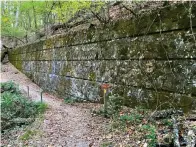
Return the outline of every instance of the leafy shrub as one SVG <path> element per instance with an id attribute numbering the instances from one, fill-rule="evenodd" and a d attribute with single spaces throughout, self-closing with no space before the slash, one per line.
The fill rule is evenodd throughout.
<path id="1" fill-rule="evenodd" d="M 155 147 L 156 145 L 156 130 L 155 126 L 151 125 L 143 125 L 142 127 L 144 131 L 147 131 L 146 136 L 145 136 L 147 140 L 148 138 L 149 146 L 151 147 Z"/>
<path id="2" fill-rule="evenodd" d="M 141 122 L 143 117 L 141 117 L 143 116 L 137 113 L 133 114 L 125 114 L 121 116 L 120 115 L 120 120 L 123 122 L 125 122 L 129 124 L 133 123 L 137 124 L 135 123 L 140 123 Z"/>
<path id="3" fill-rule="evenodd" d="M 46 104 L 41 102 L 37 102 L 36 105 L 37 113 L 44 113 L 45 111 L 48 107 L 48 105 Z"/>
<path id="4" fill-rule="evenodd" d="M 98 110 L 93 110 L 92 113 L 105 116 L 106 117 L 112 117 L 117 115 L 115 114 L 118 114 L 121 109 L 123 105 L 123 97 L 122 97 L 118 95 L 112 95 L 108 97 L 106 97 L 106 110 L 104 110 L 104 107 L 103 107 Z"/>
<path id="5" fill-rule="evenodd" d="M 113 95 L 109 96 L 108 103 L 108 110 L 107 110 L 110 115 L 111 113 L 111 115 L 119 112 L 121 109 L 123 105 L 123 100 L 124 98 L 122 96 L 118 95 L 114 94 L 116 95 Z"/>
<path id="6" fill-rule="evenodd" d="M 28 130 L 20 137 L 20 139 L 25 141 L 26 140 L 30 139 L 32 136 L 36 134 L 36 131 Z"/>
<path id="7" fill-rule="evenodd" d="M 167 119 L 163 119 L 162 122 L 163 124 L 171 127 L 172 125 L 173 127 L 173 122 L 171 120 Z"/>
<path id="8" fill-rule="evenodd" d="M 20 87 L 13 82 L 14 81 L 8 81 L 10 82 L 1 83 L 1 87 L 0 85 L 1 89 L 1 93 L 5 91 L 8 91 L 12 93 L 18 93 L 19 94 L 20 93 L 19 88 Z"/>
<path id="9" fill-rule="evenodd" d="M 11 128 L 15 125 L 16 125 L 13 120 L 16 118 L 22 118 L 20 119 L 24 120 L 24 118 L 34 118 L 36 114 L 41 113 L 43 113 L 47 107 L 47 105 L 43 103 L 38 102 L 34 102 L 29 99 L 28 99 L 21 94 L 18 87 L 15 83 L 11 82 L 1 83 L 1 92 L 3 92 L 1 95 L 1 120 L 2 130 L 9 128 Z"/>

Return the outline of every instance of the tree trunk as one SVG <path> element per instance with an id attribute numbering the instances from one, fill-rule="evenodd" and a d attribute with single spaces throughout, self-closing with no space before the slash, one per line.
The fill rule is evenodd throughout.
<path id="1" fill-rule="evenodd" d="M 35 29 L 37 29 L 37 24 L 36 15 L 35 8 L 32 0 L 33 11 L 34 19 Z"/>
<path id="2" fill-rule="evenodd" d="M 15 23 L 15 27 L 19 26 L 18 25 L 19 17 L 19 11 L 20 3 L 17 3 L 17 4 L 16 17 L 15 15 L 16 18 Z"/>
<path id="3" fill-rule="evenodd" d="M 28 10 L 27 13 L 28 17 L 29 25 L 28 25 L 30 29 L 31 27 L 31 18 Z"/>
<path id="4" fill-rule="evenodd" d="M 1 14 L 3 17 L 5 9 L 4 7 L 4 3 L 7 3 L 3 1 L 1 1 L 1 8 L 2 6 Z"/>

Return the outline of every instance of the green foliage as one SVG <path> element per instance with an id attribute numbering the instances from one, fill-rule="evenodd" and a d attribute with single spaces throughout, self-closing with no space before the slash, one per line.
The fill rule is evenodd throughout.
<path id="1" fill-rule="evenodd" d="M 32 32 L 36 32 L 41 28 L 48 24 L 60 23 L 64 23 L 66 22 L 74 16 L 77 12 L 82 11 L 89 12 L 92 10 L 96 12 L 98 12 L 102 7 L 105 3 L 101 1 L 97 2 L 89 1 L 56 1 L 52 0 L 50 1 L 1 1 L 1 19 L 2 35 L 5 36 L 23 37 L 27 34 Z"/>
<path id="2" fill-rule="evenodd" d="M 73 104 L 77 102 L 77 100 L 73 98 L 65 98 L 64 101 L 66 104 Z"/>
<path id="3" fill-rule="evenodd" d="M 34 102 L 30 100 L 23 96 L 19 90 L 18 86 L 15 83 L 11 82 L 5 82 L 7 83 L 2 83 L 0 88 L 3 92 L 1 95 L 1 113 L 2 125 L 3 127 L 7 125 L 7 123 L 13 119 L 18 118 L 34 118 L 38 113 L 42 113 L 46 110 L 47 106 L 47 104 Z"/>
<path id="4" fill-rule="evenodd" d="M 163 119 L 162 121 L 164 125 L 171 126 L 173 126 L 173 124 L 172 120 L 168 119 Z"/>
<path id="5" fill-rule="evenodd" d="M 122 97 L 118 95 L 111 95 L 107 97 L 106 98 L 106 102 L 107 104 L 106 111 L 104 111 L 104 108 L 101 108 L 97 111 L 94 110 L 93 113 L 100 115 L 102 115 L 108 117 L 112 117 L 117 114 L 118 114 L 121 109 L 123 105 L 123 97 Z"/>
<path id="6" fill-rule="evenodd" d="M 122 97 L 118 95 L 111 95 L 108 97 L 106 97 L 106 104 L 107 102 L 106 106 L 107 104 L 106 112 L 104 112 L 106 117 L 110 117 L 118 113 L 119 113 L 119 112 L 121 109 L 123 105 L 123 97 Z"/>
<path id="7" fill-rule="evenodd" d="M 120 115 L 120 120 L 125 123 L 125 122 L 130 124 L 135 123 L 133 124 L 140 123 L 141 122 L 143 117 L 142 116 L 141 114 L 137 113 L 134 113 L 130 114 L 125 114 L 121 116 Z"/>
<path id="8" fill-rule="evenodd" d="M 10 82 L 1 83 L 0 87 L 2 92 L 7 91 L 19 94 L 20 92 L 19 93 L 19 89 L 18 85 L 17 85 L 12 81 L 8 81 Z"/>
<path id="9" fill-rule="evenodd" d="M 108 111 L 112 113 L 119 112 L 121 109 L 123 105 L 123 99 L 125 99 L 121 96 L 116 94 L 114 95 L 109 96 L 108 105 Z"/>
<path id="10" fill-rule="evenodd" d="M 101 147 L 108 147 L 113 145 L 112 142 L 103 142 L 101 145 Z"/>
<path id="11" fill-rule="evenodd" d="M 28 100 L 24 97 L 22 95 L 9 92 L 4 92 L 3 94 L 2 92 L 1 106 L 2 110 L 2 114 L 3 116 L 5 115 L 7 119 L 11 119 L 17 117 L 27 118 L 33 116 L 31 115 L 35 115 L 37 113 L 36 104 L 33 102 L 29 100 Z"/>
<path id="12" fill-rule="evenodd" d="M 22 28 L 15 28 L 8 26 L 4 27 L 3 25 L 2 27 L 2 33 L 1 31 L 2 35 L 3 36 L 10 37 L 14 37 L 12 36 L 16 37 L 20 37 L 21 38 L 25 36 L 25 30 Z"/>
<path id="13" fill-rule="evenodd" d="M 78 103 L 85 102 L 87 101 L 83 99 L 79 99 L 74 97 L 66 97 L 65 99 L 64 97 L 64 102 L 67 104 L 71 104 Z"/>
<path id="14" fill-rule="evenodd" d="M 122 96 L 115 94 L 107 97 L 106 98 L 107 107 L 106 114 L 107 117 L 119 118 L 120 121 L 128 123 L 140 123 L 144 117 L 148 112 L 147 110 L 142 108 L 143 107 L 137 107 L 133 110 L 130 112 L 126 112 L 122 114 L 119 117 L 119 113 L 124 110 L 122 110 L 124 105 L 124 98 Z M 94 110 L 91 112 L 100 115 L 105 115 L 105 112 L 103 107 L 102 107 L 98 110 Z"/>
<path id="15" fill-rule="evenodd" d="M 123 106 L 124 103 L 123 102 L 124 98 L 118 95 L 112 95 L 108 97 L 108 99 L 107 104 L 108 102 L 107 116 L 111 118 L 110 123 L 107 128 L 110 133 L 119 134 L 123 133 L 123 135 L 126 134 L 134 134 L 134 135 L 138 134 L 138 139 L 142 139 L 144 138 L 147 140 L 148 144 L 149 147 L 154 147 L 156 144 L 157 139 L 156 138 L 156 129 L 154 125 L 150 122 L 148 122 L 146 116 L 148 116 L 149 112 L 150 111 L 141 107 L 137 107 L 134 109 Z M 104 109 L 102 108 L 97 111 L 94 110 L 93 113 L 94 113 L 105 116 Z M 104 146 L 108 146 L 113 145 L 109 143 L 111 142 L 106 142 L 109 140 L 105 140 L 107 141 L 101 145 Z"/>
<path id="16" fill-rule="evenodd" d="M 145 137 L 147 137 L 145 138 L 149 140 L 149 146 L 151 147 L 155 147 L 156 145 L 156 130 L 155 126 L 151 125 L 143 125 L 142 128 L 144 131 L 147 131 L 147 133 Z"/>
<path id="17" fill-rule="evenodd" d="M 91 112 L 96 115 L 99 115 L 104 116 L 105 114 L 104 110 L 105 109 L 101 108 L 98 110 L 92 110 Z"/>
<path id="18" fill-rule="evenodd" d="M 36 131 L 28 130 L 21 136 L 20 135 L 20 139 L 25 141 L 30 139 L 32 136 L 36 134 Z"/>
<path id="19" fill-rule="evenodd" d="M 118 116 L 117 119 L 115 117 L 114 121 L 115 123 L 113 124 L 117 126 L 114 127 L 118 128 L 121 128 L 123 130 L 130 127 L 131 126 L 135 126 L 141 124 L 144 119 L 145 115 L 145 113 L 143 113 L 143 110 L 145 109 L 138 108 L 134 108 L 136 109 L 132 109 L 128 111 L 126 110 L 122 110 Z"/>
<path id="20" fill-rule="evenodd" d="M 41 102 L 37 102 L 36 105 L 37 113 L 44 113 L 48 107 L 49 106 L 45 103 Z"/>
<path id="21" fill-rule="evenodd" d="M 96 73 L 95 72 L 91 72 L 89 75 L 89 80 L 94 81 L 96 80 Z"/>

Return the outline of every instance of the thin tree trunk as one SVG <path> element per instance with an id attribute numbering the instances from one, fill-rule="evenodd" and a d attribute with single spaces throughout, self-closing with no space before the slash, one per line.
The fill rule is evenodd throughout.
<path id="1" fill-rule="evenodd" d="M 18 26 L 19 16 L 19 11 L 20 3 L 17 3 L 16 18 L 15 25 L 16 28 Z"/>
<path id="2" fill-rule="evenodd" d="M 28 17 L 29 25 L 28 25 L 30 29 L 31 27 L 31 18 L 28 10 L 27 13 Z"/>
<path id="3" fill-rule="evenodd" d="M 0 3 L 1 5 L 1 9 L 2 7 L 1 12 L 2 17 L 4 15 L 5 7 L 4 9 L 5 4 L 3 4 L 7 2 L 1 1 Z"/>
<path id="4" fill-rule="evenodd" d="M 62 8 L 60 0 L 59 2 L 59 6 L 61 11 L 61 15 L 59 19 L 58 17 L 59 23 L 60 24 L 62 19 L 64 16 L 62 12 Z"/>
<path id="5" fill-rule="evenodd" d="M 36 15 L 35 8 L 32 0 L 33 11 L 34 19 L 35 29 L 37 29 L 37 24 Z"/>

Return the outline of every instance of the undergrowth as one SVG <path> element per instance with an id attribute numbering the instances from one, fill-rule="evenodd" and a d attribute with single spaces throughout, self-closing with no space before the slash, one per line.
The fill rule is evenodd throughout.
<path id="1" fill-rule="evenodd" d="M 34 120 L 37 114 L 43 113 L 47 108 L 47 104 L 39 102 L 34 102 L 22 95 L 22 94 L 19 89 L 19 86 L 14 83 L 15 82 L 10 81 L 9 82 L 1 83 L 1 87 L 0 85 L 1 91 L 1 123 L 2 131 L 12 128 L 17 125 L 21 125 L 29 123 L 29 120 Z"/>
<path id="2" fill-rule="evenodd" d="M 65 98 L 64 99 L 64 103 L 68 104 L 72 104 L 71 105 L 75 103 L 80 103 L 87 102 L 87 101 L 83 99 L 79 99 L 72 97 L 67 97 Z"/>
<path id="3" fill-rule="evenodd" d="M 135 138 L 137 141 L 142 140 L 146 140 L 148 144 L 148 146 L 153 147 L 155 146 L 157 141 L 156 134 L 156 126 L 154 123 L 147 121 L 147 117 L 150 111 L 141 107 L 137 107 L 133 109 L 123 106 L 123 97 L 122 97 L 118 95 L 112 95 L 108 97 L 107 98 L 107 108 L 105 112 L 104 110 L 104 106 L 102 107 L 98 110 L 93 110 L 92 113 L 97 115 L 106 116 L 108 117 L 106 118 L 110 118 L 110 122 L 108 126 L 107 125 L 108 131 L 107 129 L 109 138 L 112 136 L 112 138 L 116 135 L 112 135 L 110 134 L 115 134 L 116 131 L 118 137 L 120 132 L 121 136 L 125 136 L 122 134 L 126 134 L 131 136 L 132 137 L 131 138 Z M 109 146 L 112 140 L 108 139 L 106 134 L 105 142 L 103 142 L 102 146 Z M 135 133 L 138 134 L 133 136 L 132 136 L 131 135 Z"/>
<path id="4" fill-rule="evenodd" d="M 151 124 L 146 124 L 148 125 L 144 125 L 143 124 L 142 129 L 144 132 L 145 134 L 146 132 L 145 139 L 149 140 L 148 141 L 148 145 L 151 147 L 155 147 L 156 145 L 156 140 L 157 142 L 156 137 L 156 130 L 155 126 Z"/>
<path id="5" fill-rule="evenodd" d="M 29 140 L 31 137 L 37 133 L 34 129 L 33 131 L 31 130 L 27 130 L 21 137 L 20 135 L 20 139 L 26 141 L 24 140 Z"/>
<path id="6" fill-rule="evenodd" d="M 67 104 L 73 104 L 79 101 L 75 100 L 77 99 L 71 98 L 64 98 L 64 102 Z"/>
<path id="7" fill-rule="evenodd" d="M 105 111 L 104 108 L 105 107 L 102 107 L 98 110 L 92 110 L 92 113 L 103 116 L 108 117 L 108 118 L 116 116 L 120 111 L 122 109 L 123 101 L 123 97 L 122 97 L 118 95 L 112 95 L 108 97 L 107 98 L 107 102 L 106 100 L 107 105 L 106 103 L 107 107 Z"/>

